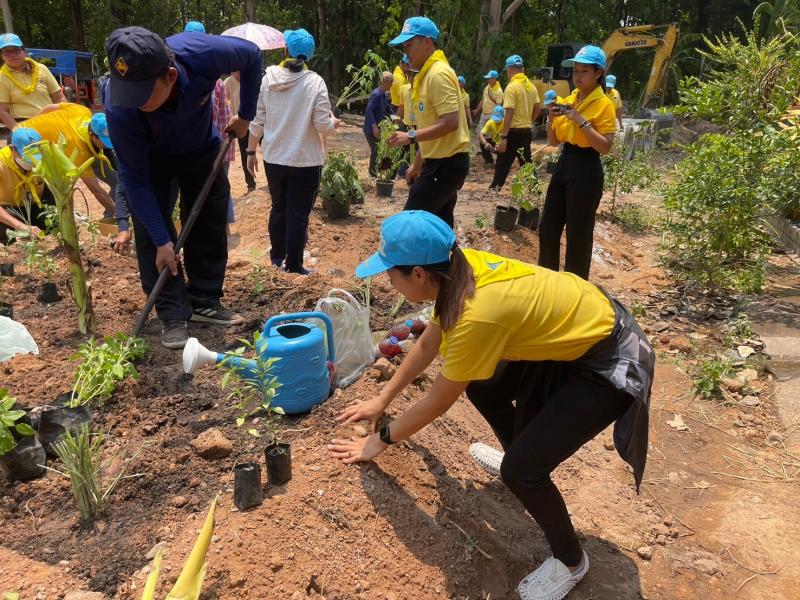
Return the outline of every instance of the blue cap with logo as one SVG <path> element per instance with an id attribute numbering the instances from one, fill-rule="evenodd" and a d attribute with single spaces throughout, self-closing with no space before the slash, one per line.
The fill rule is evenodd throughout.
<path id="1" fill-rule="evenodd" d="M 466 81 L 464 76 L 460 75 L 459 75 L 457 79 L 461 85 L 465 85 L 465 83 Z"/>
<path id="2" fill-rule="evenodd" d="M 606 87 L 610 88 L 614 88 L 616 84 L 617 79 L 616 76 L 612 75 L 607 75 L 605 78 L 606 83 Z"/>
<path id="3" fill-rule="evenodd" d="M 439 30 L 435 23 L 430 18 L 418 16 L 406 19 L 400 34 L 389 42 L 389 46 L 398 46 L 414 37 L 420 36 L 430 38 L 437 41 L 439 37 Z"/>
<path id="4" fill-rule="evenodd" d="M 16 47 L 21 48 L 24 46 L 21 39 L 18 35 L 11 33 L 7 33 L 0 35 L 0 48 L 11 47 Z"/>
<path id="5" fill-rule="evenodd" d="M 522 57 L 518 55 L 511 55 L 506 59 L 505 64 L 505 68 L 506 70 L 511 67 L 523 67 L 524 63 Z"/>
<path id="6" fill-rule="evenodd" d="M 205 27 L 203 23 L 198 21 L 190 21 L 185 24 L 184 32 L 189 32 L 206 33 Z"/>
<path id="7" fill-rule="evenodd" d="M 40 152 L 29 152 L 26 156 L 25 149 L 31 144 L 42 141 L 42 136 L 35 130 L 31 128 L 21 127 L 17 127 L 12 133 L 10 143 L 19 153 L 25 159 L 32 157 L 38 161 L 41 160 L 41 156 Z"/>
<path id="8" fill-rule="evenodd" d="M 454 232 L 443 220 L 427 211 L 411 210 L 398 213 L 384 220 L 381 229 L 380 245 L 378 251 L 356 268 L 356 275 L 361 278 L 377 275 L 396 266 L 423 266 L 447 262 L 456 239 Z"/>
<path id="9" fill-rule="evenodd" d="M 546 107 L 556 101 L 557 97 L 556 91 L 551 89 L 546 91 L 544 95 L 544 99 L 543 102 Z"/>
<path id="10" fill-rule="evenodd" d="M 145 28 L 137 26 L 131 26 L 114 30 L 106 41 L 105 47 L 110 66 L 109 92 L 111 105 L 132 108 L 139 108 L 147 102 L 151 94 L 157 78 L 171 64 L 168 47 L 161 37 Z"/>
<path id="11" fill-rule="evenodd" d="M 97 136 L 105 147 L 109 149 L 113 149 L 113 144 L 110 138 L 108 129 L 107 120 L 105 113 L 95 113 L 89 122 L 89 128 L 91 132 Z"/>
<path id="12" fill-rule="evenodd" d="M 576 63 L 582 64 L 595 65 L 605 70 L 606 62 L 606 58 L 602 49 L 596 46 L 588 45 L 580 49 L 573 58 L 562 61 L 561 66 L 566 67 L 571 67 Z"/>
<path id="13" fill-rule="evenodd" d="M 492 120 L 499 123 L 503 121 L 504 117 L 504 109 L 502 105 L 498 105 L 494 107 L 491 117 Z"/>
<path id="14" fill-rule="evenodd" d="M 494 70 L 490 70 L 490 71 L 486 73 L 483 77 L 484 79 L 488 79 L 495 78 L 495 79 L 499 78 L 499 74 L 498 71 Z"/>
<path id="15" fill-rule="evenodd" d="M 305 60 L 309 60 L 313 57 L 315 49 L 315 41 L 312 35 L 306 30 L 301 28 L 296 30 L 285 30 L 283 34 L 286 44 L 287 51 L 292 58 L 303 56 Z"/>

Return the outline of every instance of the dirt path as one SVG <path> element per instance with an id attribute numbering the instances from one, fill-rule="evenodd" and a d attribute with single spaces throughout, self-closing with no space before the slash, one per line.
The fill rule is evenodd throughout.
<path id="1" fill-rule="evenodd" d="M 112 496 L 106 513 L 94 524 L 79 524 L 67 484 L 55 474 L 15 486 L 0 480 L 0 591 L 18 590 L 24 599 L 61 599 L 69 589 L 90 589 L 121 600 L 137 599 L 149 568 L 147 554 L 160 542 L 165 551 L 162 597 L 176 577 L 215 494 L 220 495 L 216 532 L 209 559 L 203 599 L 265 598 L 389 599 L 514 598 L 517 582 L 548 555 L 542 533 L 504 486 L 477 467 L 466 454 L 470 442 L 494 442 L 490 429 L 464 398 L 431 426 L 380 456 L 374 464 L 347 468 L 328 458 L 323 444 L 335 434 L 362 435 L 360 428 L 337 428 L 333 419 L 347 402 L 374 394 L 382 384 L 366 376 L 303 418 L 288 420 L 286 438 L 292 442 L 294 478 L 288 485 L 270 491 L 262 507 L 241 513 L 232 507 L 232 471 L 234 460 L 259 457 L 260 445 L 235 428 L 218 385 L 219 371 L 206 368 L 192 378 L 180 373 L 180 354 L 159 347 L 155 322 L 146 331 L 152 350 L 140 368 L 140 382 L 127 382 L 108 405 L 96 414 L 97 427 L 111 431 L 113 448 L 131 452 L 147 444 L 131 468 L 146 475 L 125 482 Z M 787 432 L 778 413 L 773 384 L 765 374 L 751 384 L 755 406 L 735 391 L 723 402 L 695 399 L 689 374 L 710 346 L 722 346 L 721 327 L 731 308 L 724 303 L 675 290 L 656 262 L 657 235 L 631 235 L 606 219 L 598 223 L 592 277 L 645 314 L 641 320 L 660 354 L 652 401 L 649 463 L 640 495 L 636 495 L 628 468 L 610 447 L 610 430 L 588 444 L 554 473 L 593 565 L 570 599 L 788 599 L 796 596 L 800 571 L 793 547 L 800 538 L 796 509 L 800 463 L 796 450 L 780 441 Z M 380 219 L 401 209 L 407 188 L 398 182 L 392 200 L 377 199 L 369 190 L 366 204 L 343 221 L 329 221 L 319 208 L 313 212 L 308 246 L 318 273 L 305 279 L 264 267 L 268 245 L 265 223 L 270 201 L 262 186 L 247 196 L 238 162 L 230 169 L 239 223 L 234 224 L 225 301 L 247 317 L 243 326 L 225 330 L 193 326 L 193 333 L 215 351 L 231 348 L 274 313 L 311 308 L 332 286 L 354 287 L 353 267 L 376 247 Z M 21 266 L 10 287 L 17 315 L 40 343 L 40 357 L 18 357 L 0 366 L 2 384 L 28 405 L 43 404 L 67 387 L 75 365 L 68 359 L 79 341 L 69 301 L 47 306 L 35 301 L 37 283 Z M 86 248 L 93 262 L 95 302 L 102 334 L 128 330 L 142 302 L 134 257 L 116 257 L 102 242 Z M 536 262 L 537 234 L 521 229 L 502 235 L 475 222 L 477 216 L 491 216 L 498 197 L 487 190 L 491 171 L 475 165 L 457 206 L 457 228 L 463 244 Z M 234 456 L 209 462 L 196 455 L 188 442 L 213 425 L 234 442 Z M 395 298 L 385 280 L 375 280 L 373 328 L 380 329 Z M 346 128 L 331 146 L 355 148 L 366 175 L 366 147 L 357 128 Z M 390 410 L 394 415 L 426 393 L 431 378 L 422 376 Z M 796 286 L 798 271 L 790 260 L 777 283 Z M 652 208 L 655 200 L 645 193 L 628 199 Z M 263 293 L 253 295 L 254 277 L 263 283 Z M 677 413 L 686 427 L 675 427 Z"/>

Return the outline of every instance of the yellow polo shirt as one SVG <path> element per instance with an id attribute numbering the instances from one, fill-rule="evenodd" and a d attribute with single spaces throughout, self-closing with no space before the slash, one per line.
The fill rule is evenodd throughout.
<path id="1" fill-rule="evenodd" d="M 468 92 L 465 91 L 467 90 L 462 89 L 461 91 L 462 101 L 465 108 L 468 112 L 470 109 L 470 100 Z"/>
<path id="2" fill-rule="evenodd" d="M 52 103 L 52 95 L 60 91 L 60 85 L 47 67 L 38 62 L 38 82 L 31 94 L 26 94 L 5 75 L 0 76 L 0 103 L 6 103 L 10 105 L 10 113 L 16 119 L 26 119 L 34 116 L 43 108 Z M 12 76 L 24 87 L 30 85 L 32 73 L 12 72 Z"/>
<path id="3" fill-rule="evenodd" d="M 619 92 L 614 88 L 610 88 L 606 94 L 606 95 L 612 102 L 617 113 L 623 108 L 623 106 Z"/>
<path id="4" fill-rule="evenodd" d="M 398 106 L 402 103 L 401 89 L 407 82 L 407 78 L 400 66 L 396 66 L 393 73 L 393 83 L 390 89 L 390 101 L 393 106 Z"/>
<path id="5" fill-rule="evenodd" d="M 471 381 L 491 378 L 499 360 L 524 361 L 570 361 L 578 359 L 594 345 L 612 334 L 616 315 L 611 303 L 599 288 L 571 273 L 554 271 L 485 252 L 467 249 L 464 253 L 473 270 L 477 286 L 473 298 L 467 300 L 461 318 L 449 331 L 443 331 L 440 352 L 443 364 L 441 374 L 451 381 Z"/>
<path id="6" fill-rule="evenodd" d="M 405 83 L 401 89 L 401 97 L 403 108 L 403 123 L 408 126 L 416 126 L 416 119 L 412 104 L 412 83 Z"/>
<path id="7" fill-rule="evenodd" d="M 24 185 L 20 185 L 22 178 L 28 174 L 22 171 L 16 164 L 13 157 L 12 149 L 9 145 L 0 149 L 0 205 L 7 206 L 20 206 L 26 198 L 28 187 Z M 35 178 L 35 185 L 38 194 L 41 195 L 44 186 L 42 181 L 38 178 Z"/>
<path id="8" fill-rule="evenodd" d="M 490 118 L 486 123 L 482 129 L 481 132 L 484 137 L 492 140 L 499 144 L 502 135 L 503 125 L 503 121 L 497 122 Z"/>
<path id="9" fill-rule="evenodd" d="M 459 113 L 459 125 L 456 130 L 436 139 L 418 142 L 420 153 L 423 159 L 445 158 L 468 150 L 469 142 L 469 128 L 460 93 L 460 87 L 455 72 L 446 61 L 435 61 L 425 73 L 420 72 L 415 78 L 421 78 L 419 84 L 419 101 L 415 111 L 418 130 L 433 125 L 445 114 Z"/>
<path id="10" fill-rule="evenodd" d="M 484 87 L 482 101 L 482 115 L 490 115 L 493 111 L 494 107 L 499 105 L 502 106 L 504 101 L 504 92 L 498 81 L 496 82 L 494 87 L 490 88 L 488 84 Z"/>
<path id="11" fill-rule="evenodd" d="M 524 74 L 517 74 L 511 80 L 507 86 L 505 92 L 505 97 L 503 103 L 504 108 L 509 108 L 513 109 L 513 114 L 510 128 L 530 128 L 532 125 L 532 115 L 534 108 L 540 101 L 536 88 Z"/>
<path id="12" fill-rule="evenodd" d="M 616 132 L 617 125 L 615 108 L 600 86 L 597 86 L 581 104 L 577 105 L 577 97 L 579 92 L 577 88 L 568 96 L 558 102 L 566 104 L 572 104 L 585 119 L 589 121 L 594 129 L 599 133 L 603 135 Z M 552 127 L 558 141 L 562 143 L 566 142 L 582 147 L 590 147 L 591 145 L 583 132 L 578 125 L 565 116 L 558 116 L 553 119 Z"/>

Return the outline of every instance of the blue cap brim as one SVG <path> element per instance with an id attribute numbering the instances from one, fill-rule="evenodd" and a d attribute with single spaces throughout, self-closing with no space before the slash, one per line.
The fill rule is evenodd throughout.
<path id="1" fill-rule="evenodd" d="M 574 59 L 567 59 L 561 62 L 561 67 L 572 67 L 575 63 L 591 65 L 597 66 L 603 69 L 605 68 L 604 66 L 599 64 L 595 61 L 590 59 L 572 58 Z"/>
<path id="2" fill-rule="evenodd" d="M 127 108 L 138 108 L 144 105 L 149 99 L 155 84 L 156 79 L 140 81 L 124 81 L 120 79 L 112 78 L 109 81 L 109 95 L 111 106 L 119 106 Z"/>
<path id="3" fill-rule="evenodd" d="M 417 35 L 412 33 L 402 33 L 387 43 L 390 46 L 398 46 L 409 40 Z"/>
<path id="4" fill-rule="evenodd" d="M 113 150 L 113 144 L 109 136 L 95 134 L 100 140 L 107 149 L 109 149 Z"/>
<path id="5" fill-rule="evenodd" d="M 375 253 L 356 267 L 355 273 L 357 277 L 362 278 L 371 277 L 382 273 L 392 268 L 396 265 L 390 263 L 383 257 L 379 253 Z"/>

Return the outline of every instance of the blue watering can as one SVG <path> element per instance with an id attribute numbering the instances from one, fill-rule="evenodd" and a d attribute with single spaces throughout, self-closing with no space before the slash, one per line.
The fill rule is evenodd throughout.
<path id="1" fill-rule="evenodd" d="M 335 356 L 332 324 L 328 316 L 320 312 L 303 312 L 274 316 L 266 321 L 255 350 L 264 358 L 278 358 L 271 366 L 270 375 L 275 376 L 281 385 L 272 401 L 272 406 L 281 408 L 288 414 L 304 413 L 325 400 L 330 394 Z M 244 378 L 253 373 L 257 363 L 252 359 L 213 352 L 207 349 L 195 338 L 190 338 L 183 351 L 183 365 L 185 373 L 194 373 L 197 368 L 206 364 L 221 363 L 225 366 L 235 365 Z M 320 328 L 307 322 L 297 322 L 297 319 L 321 319 L 327 328 L 327 353 L 324 334 Z"/>

